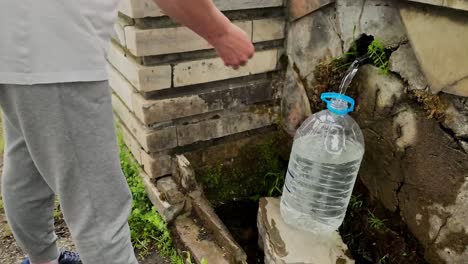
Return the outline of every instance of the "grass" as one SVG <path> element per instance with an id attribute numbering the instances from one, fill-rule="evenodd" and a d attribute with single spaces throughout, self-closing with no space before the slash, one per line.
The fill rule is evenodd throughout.
<path id="1" fill-rule="evenodd" d="M 118 138 L 120 150 L 120 157 L 122 169 L 127 179 L 131 191 L 133 195 L 133 206 L 131 215 L 129 219 L 129 223 L 131 231 L 131 235 L 134 247 L 139 253 L 141 257 L 147 256 L 150 252 L 151 248 L 155 246 L 157 247 L 162 256 L 169 258 L 172 264 L 185 264 L 184 259 L 175 248 L 166 223 L 154 208 L 146 193 L 144 186 L 139 174 L 140 167 L 133 158 L 130 152 L 124 143 L 120 132 Z"/>
<path id="2" fill-rule="evenodd" d="M 375 216 L 373 212 L 369 211 L 368 212 L 368 218 L 369 226 L 374 229 L 379 230 L 384 230 L 386 229 L 386 225 L 385 224 L 386 220 L 379 219 L 379 218 Z"/>
<path id="3" fill-rule="evenodd" d="M 387 54 L 385 46 L 378 40 L 374 39 L 368 47 L 368 54 L 370 57 L 374 65 L 379 68 L 380 72 L 383 74 L 389 74 L 390 70 L 389 69 L 389 57 Z"/>

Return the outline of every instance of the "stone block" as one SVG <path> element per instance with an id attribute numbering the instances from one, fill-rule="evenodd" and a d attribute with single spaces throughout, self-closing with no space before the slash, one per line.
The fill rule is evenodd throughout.
<path id="1" fill-rule="evenodd" d="M 195 172 L 190 163 L 188 159 L 183 155 L 176 155 L 172 162 L 172 175 L 178 185 L 186 192 L 194 190 L 197 186 Z"/>
<path id="2" fill-rule="evenodd" d="M 179 240 L 188 251 L 191 252 L 191 256 L 195 259 L 196 263 L 200 264 L 203 259 L 208 263 L 225 264 L 229 264 L 232 262 L 225 258 L 225 253 L 222 248 L 213 241 L 204 237 L 207 237 L 204 230 L 201 229 L 198 224 L 194 222 L 195 221 L 188 217 L 180 217 L 175 220 L 174 225 L 174 230 L 176 235 L 178 236 Z"/>
<path id="3" fill-rule="evenodd" d="M 275 18 L 256 20 L 252 20 L 253 26 L 253 34 L 252 41 L 255 43 L 283 39 L 285 36 L 285 30 L 286 24 L 285 19 L 281 17 L 282 18 Z"/>
<path id="4" fill-rule="evenodd" d="M 286 224 L 283 220 L 280 213 L 280 200 L 277 198 L 262 198 L 260 201 L 260 206 L 258 214 L 257 223 L 259 231 L 259 240 L 264 249 L 265 255 L 265 264 L 291 264 L 295 263 L 312 264 L 337 264 L 356 263 L 346 255 L 348 248 L 343 242 L 337 231 L 329 236 L 322 236 L 300 230 Z"/>
<path id="5" fill-rule="evenodd" d="M 108 59 L 112 66 L 116 68 L 138 91 L 147 92 L 169 88 L 171 87 L 171 82 L 172 70 L 170 65 L 150 66 L 144 66 L 140 64 L 133 58 L 129 55 L 125 53 L 123 49 L 115 43 L 112 43 L 108 53 Z"/>
<path id="6" fill-rule="evenodd" d="M 228 252 L 227 254 L 232 256 L 236 264 L 237 263 L 247 263 L 247 256 L 243 249 L 239 245 L 232 236 L 227 228 L 224 224 L 219 218 L 210 204 L 203 195 L 201 191 L 197 190 L 189 194 L 192 199 L 192 203 L 193 209 L 196 214 L 201 220 L 206 228 L 212 233 L 216 240 L 219 245 Z"/>
<path id="7" fill-rule="evenodd" d="M 122 122 L 122 121 L 118 119 L 118 116 L 117 119 L 119 123 L 119 127 L 122 134 L 123 139 L 125 143 L 125 144 L 139 165 L 140 164 L 142 163 L 141 156 L 141 151 L 142 153 L 141 147 L 138 142 Z"/>
<path id="8" fill-rule="evenodd" d="M 221 59 L 217 58 L 198 60 L 178 63 L 174 67 L 174 86 L 177 87 L 205 83 L 222 80 L 257 74 L 273 71 L 277 69 L 279 51 L 280 50 L 276 49 L 257 52 L 247 65 L 236 70 L 226 67 Z"/>
<path id="9" fill-rule="evenodd" d="M 153 183 L 151 179 L 145 172 L 141 171 L 140 174 L 147 194 L 149 198 L 155 207 L 158 212 L 167 223 L 170 223 L 176 219 L 176 217 L 180 215 L 183 211 L 184 207 L 184 203 L 175 204 L 171 204 L 167 201 L 162 198 L 164 197 L 160 192 Z"/>
<path id="10" fill-rule="evenodd" d="M 305 16 L 306 15 L 321 8 L 322 7 L 331 3 L 335 2 L 335 0 L 290 0 L 289 3 L 289 16 L 290 20 L 295 20 Z"/>
<path id="11" fill-rule="evenodd" d="M 178 190 L 178 186 L 177 185 L 171 176 L 167 176 L 159 179 L 157 179 L 156 184 L 157 189 L 158 189 L 162 196 L 162 199 L 173 205 L 183 203 L 185 200 L 185 196 Z"/>
<path id="12" fill-rule="evenodd" d="M 163 16 L 163 12 L 157 7 L 153 0 L 123 0 L 120 6 L 119 11 L 124 14 L 132 18 L 154 17 Z M 283 5 L 283 0 L 257 0 L 253 1 L 249 0 L 240 0 L 236 1 L 226 0 L 213 0 L 216 6 L 223 11 L 238 10 L 272 7 L 277 7 Z"/>
<path id="13" fill-rule="evenodd" d="M 125 106 L 119 98 L 114 95 L 113 98 L 113 107 L 115 112 L 120 119 L 134 136 L 140 144 L 143 149 L 148 152 L 156 152 L 173 148 L 177 146 L 177 139 L 176 128 L 172 126 L 172 127 L 163 128 L 158 130 L 148 128 L 141 123 Z"/>
<path id="14" fill-rule="evenodd" d="M 260 107 L 249 109 L 248 111 L 239 113 L 233 112 L 225 115 L 219 116 L 215 119 L 205 120 L 201 122 L 177 126 L 177 132 L 179 147 L 201 141 L 205 141 L 247 131 L 264 127 L 271 125 L 276 121 L 276 119 L 278 108 L 276 107 L 272 108 L 263 106 L 258 106 Z"/>
<path id="15" fill-rule="evenodd" d="M 136 56 L 146 56 L 157 55 L 186 52 L 200 50 L 210 49 L 213 47 L 202 38 L 186 27 L 150 28 L 152 29 L 140 29 L 135 26 L 125 27 L 125 35 L 127 47 L 132 54 Z M 250 36 L 252 35 L 252 21 L 237 21 L 236 24 Z"/>
<path id="16" fill-rule="evenodd" d="M 136 91 L 133 87 L 112 65 L 108 65 L 107 70 L 108 68 L 108 72 L 109 84 L 114 92 L 131 112 L 134 112 L 133 101 L 134 96 L 138 93 Z"/>
<path id="17" fill-rule="evenodd" d="M 142 150 L 140 156 L 141 154 L 141 163 L 145 171 L 150 177 L 154 179 L 162 177 L 171 174 L 171 161 L 172 159 L 170 154 L 166 152 L 153 153 L 149 154 Z"/>
<path id="18" fill-rule="evenodd" d="M 336 0 L 336 9 L 339 28 L 341 29 L 341 36 L 344 43 L 343 49 L 346 51 L 350 49 L 351 45 L 355 38 L 359 38 L 360 35 L 365 34 L 373 36 L 387 46 L 395 47 L 407 39 L 405 29 L 401 20 L 397 6 L 399 1 L 387 0 L 357 0 L 353 1 L 343 0 Z"/>
<path id="19" fill-rule="evenodd" d="M 427 89 L 428 85 L 427 81 L 422 72 L 413 50 L 409 44 L 402 44 L 397 50 L 393 52 L 390 58 L 389 65 L 391 71 L 396 72 L 409 84 L 409 89 L 414 90 L 422 90 Z"/>
<path id="20" fill-rule="evenodd" d="M 339 56 L 343 54 L 342 43 L 335 21 L 336 13 L 334 7 L 330 5 L 322 8 L 299 20 L 291 24 L 288 32 L 287 45 L 287 54 L 289 58 L 291 67 L 297 69 L 296 74 L 308 84 L 314 81 L 314 71 L 320 62 Z"/>
<path id="21" fill-rule="evenodd" d="M 441 91 L 461 96 L 468 96 L 468 60 L 464 59 L 468 56 L 468 50 L 465 45 L 468 41 L 468 19 L 466 13 L 449 9 L 437 8 L 431 8 L 423 9 L 418 5 L 409 5 L 403 5 L 400 11 L 402 19 L 407 29 L 408 35 L 417 58 L 426 77 L 432 92 L 437 93 Z"/>
<path id="22" fill-rule="evenodd" d="M 406 0 L 408 1 L 421 3 L 428 4 L 432 5 L 445 7 L 462 10 L 467 11 L 468 11 L 468 2 L 465 0 Z"/>
<path id="23" fill-rule="evenodd" d="M 216 111 L 241 107 L 239 106 L 254 104 L 273 100 L 274 96 L 274 92 L 268 79 L 261 79 L 249 81 L 241 80 L 227 83 L 223 82 L 209 90 L 207 89 L 197 92 L 181 94 L 171 98 L 161 99 L 146 99 L 139 95 L 134 95 L 133 102 L 136 116 L 146 124 L 152 124 L 206 113 Z"/>

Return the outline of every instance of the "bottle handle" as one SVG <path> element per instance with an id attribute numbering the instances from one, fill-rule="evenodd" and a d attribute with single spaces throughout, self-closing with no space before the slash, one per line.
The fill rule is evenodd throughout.
<path id="1" fill-rule="evenodd" d="M 328 109 L 332 112 L 339 115 L 344 115 L 354 111 L 355 105 L 355 100 L 352 98 L 348 96 L 338 93 L 330 92 L 326 92 L 328 93 L 322 93 L 321 96 L 321 100 L 325 102 L 327 105 L 327 109 Z M 337 109 L 333 107 L 332 103 L 332 99 L 341 100 L 347 103 L 348 103 L 348 108 L 344 109 Z"/>

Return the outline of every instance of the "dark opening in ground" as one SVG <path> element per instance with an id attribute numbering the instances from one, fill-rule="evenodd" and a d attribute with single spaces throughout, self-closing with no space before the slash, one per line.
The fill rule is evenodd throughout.
<path id="1" fill-rule="evenodd" d="M 225 224 L 235 239 L 244 250 L 248 257 L 248 264 L 264 264 L 264 252 L 259 248 L 258 243 L 257 215 L 258 209 L 258 202 L 250 200 L 243 200 L 241 201 L 233 201 L 219 206 L 215 208 L 216 213 Z"/>

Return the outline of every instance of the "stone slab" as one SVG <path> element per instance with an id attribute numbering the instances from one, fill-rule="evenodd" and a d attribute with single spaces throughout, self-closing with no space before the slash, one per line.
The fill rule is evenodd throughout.
<path id="1" fill-rule="evenodd" d="M 295 20 L 305 16 L 305 15 L 310 14 L 310 13 L 319 9 L 324 6 L 335 2 L 335 0 L 290 0 L 289 3 L 289 16 L 290 20 Z"/>
<path id="2" fill-rule="evenodd" d="M 174 67 L 174 86 L 178 87 L 211 82 L 228 79 L 274 71 L 277 69 L 279 56 L 279 50 L 276 49 L 261 51 L 257 52 L 247 65 L 236 70 L 225 66 L 225 65 L 221 59 L 217 58 L 199 60 L 177 63 Z"/>
<path id="3" fill-rule="evenodd" d="M 193 221 L 190 217 L 180 217 L 175 220 L 174 225 L 174 230 L 180 241 L 187 250 L 191 252 L 191 256 L 195 259 L 196 263 L 201 264 L 203 259 L 207 262 L 204 263 L 229 264 L 232 263 L 226 259 L 224 255 L 225 253 L 214 241 L 204 238 L 203 231 L 198 224 Z"/>
<path id="4" fill-rule="evenodd" d="M 150 66 L 144 66 L 140 64 L 123 50 L 118 44 L 112 42 L 111 46 L 108 53 L 108 59 L 112 66 L 116 68 L 138 91 L 147 92 L 169 88 L 171 87 L 172 77 L 172 70 L 170 65 Z"/>
<path id="5" fill-rule="evenodd" d="M 468 96 L 468 53 L 467 45 L 468 41 L 468 16 L 463 12 L 447 9 L 433 8 L 423 9 L 418 5 L 402 5 L 400 12 L 403 21 L 406 27 L 412 46 L 433 93 L 437 93 L 441 91 L 461 96 Z"/>
<path id="6" fill-rule="evenodd" d="M 295 228 L 284 223 L 280 213 L 280 199 L 276 198 L 261 198 L 257 222 L 259 230 L 260 241 L 263 246 L 265 254 L 265 264 L 339 264 L 356 263 L 346 255 L 347 247 L 343 242 L 337 231 L 328 237 L 315 235 Z"/>
<path id="7" fill-rule="evenodd" d="M 235 261 L 237 263 L 247 263 L 247 256 L 245 252 L 235 240 L 232 236 L 227 228 L 215 212 L 213 208 L 207 199 L 203 196 L 202 191 L 198 190 L 188 194 L 192 199 L 192 205 L 194 211 L 204 224 L 207 229 L 211 231 L 216 240 L 218 244 L 222 246 Z"/>
<path id="8" fill-rule="evenodd" d="M 220 115 L 215 118 L 196 123 L 178 126 L 177 131 L 179 146 L 183 146 L 202 141 L 205 141 L 239 133 L 264 127 L 271 125 L 277 120 L 278 107 L 259 106 L 250 108 L 244 112 L 234 112 L 224 115 Z"/>
<path id="9" fill-rule="evenodd" d="M 252 42 L 256 43 L 274 40 L 284 39 L 285 35 L 285 29 L 286 25 L 285 18 L 281 17 L 282 18 L 275 18 L 252 20 L 253 26 Z"/>
<path id="10" fill-rule="evenodd" d="M 135 26 L 125 27 L 125 40 L 127 47 L 132 54 L 136 56 L 147 56 L 186 52 L 200 50 L 211 49 L 212 46 L 202 38 L 186 27 L 152 28 L 154 29 L 140 29 Z M 252 21 L 238 21 L 234 23 L 245 31 L 250 37 L 252 34 Z"/>
<path id="11" fill-rule="evenodd" d="M 421 3 L 450 8 L 457 9 L 461 10 L 468 11 L 468 1 L 464 0 L 406 0 L 408 1 Z"/>
<path id="12" fill-rule="evenodd" d="M 255 104 L 274 100 L 274 92 L 271 86 L 271 81 L 263 78 L 249 81 L 241 80 L 227 83 L 223 82 L 209 90 L 178 95 L 170 98 L 160 99 L 145 99 L 139 95 L 134 95 L 134 99 L 133 103 L 137 117 L 145 124 L 152 124 L 216 111 L 237 108 L 241 106 Z"/>
<path id="13" fill-rule="evenodd" d="M 119 10 L 122 13 L 132 18 L 155 17 L 164 16 L 163 12 L 156 5 L 153 0 L 122 0 Z M 215 5 L 222 11 L 241 10 L 259 8 L 276 7 L 283 6 L 283 0 L 238 0 L 234 1 L 230 0 L 214 0 Z"/>

